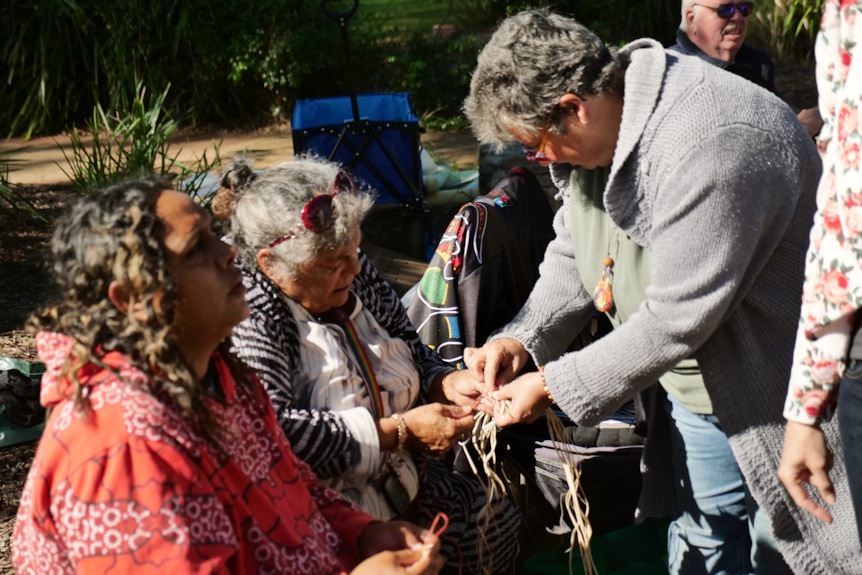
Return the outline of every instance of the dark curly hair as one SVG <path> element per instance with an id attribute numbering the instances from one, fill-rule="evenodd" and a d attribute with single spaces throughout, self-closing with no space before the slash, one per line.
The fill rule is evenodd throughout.
<path id="1" fill-rule="evenodd" d="M 154 178 L 118 184 L 80 200 L 58 220 L 52 240 L 53 274 L 59 299 L 33 315 L 27 324 L 31 334 L 43 330 L 61 333 L 72 339 L 72 347 L 61 372 L 73 385 L 73 400 L 78 408 L 86 410 L 86 400 L 73 366 L 91 362 L 106 367 L 100 359 L 109 351 L 118 351 L 129 357 L 132 363 L 151 374 L 155 383 L 144 390 L 174 405 L 199 433 L 212 440 L 217 440 L 221 426 L 215 425 L 212 413 L 205 403 L 205 390 L 179 351 L 171 336 L 177 286 L 168 271 L 164 243 L 166 228 L 156 214 L 156 202 L 161 192 L 172 188 L 169 183 Z M 231 354 L 229 341 L 225 340 L 218 346 L 243 390 L 253 390 L 248 370 Z M 114 280 L 125 286 L 130 298 L 127 312 L 119 311 L 108 298 L 108 288 Z M 161 292 L 160 312 L 154 304 L 157 292 Z"/>

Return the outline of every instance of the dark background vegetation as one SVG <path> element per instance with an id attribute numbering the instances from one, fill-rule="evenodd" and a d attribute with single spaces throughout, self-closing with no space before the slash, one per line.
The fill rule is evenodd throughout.
<path id="1" fill-rule="evenodd" d="M 478 51 L 494 26 L 508 14 L 540 3 L 492 0 L 362 0 L 355 15 L 346 21 L 351 65 L 346 69 L 339 23 L 325 15 L 319 0 L 2 0 L 0 6 L 0 135 L 25 137 L 57 133 L 86 123 L 97 103 L 107 110 L 127 110 L 139 84 L 155 95 L 168 90 L 166 106 L 182 126 L 246 127 L 288 120 L 296 98 L 314 98 L 351 93 L 350 76 L 359 92 L 409 91 L 422 122 L 433 127 L 462 127 L 459 113 Z M 671 44 L 679 19 L 680 0 L 548 0 L 540 4 L 577 18 L 615 46 L 646 35 Z M 759 0 L 750 35 L 754 43 L 770 51 L 782 66 L 809 60 L 823 0 Z M 327 0 L 328 9 L 338 12 L 352 7 L 353 0 Z"/>

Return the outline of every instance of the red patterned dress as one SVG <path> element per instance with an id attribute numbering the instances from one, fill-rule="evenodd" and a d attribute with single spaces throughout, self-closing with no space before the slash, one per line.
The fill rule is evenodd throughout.
<path id="1" fill-rule="evenodd" d="M 319 483 L 309 467 L 294 457 L 268 402 L 253 400 L 238 388 L 224 361 L 214 356 L 225 403 L 211 402 L 212 412 L 234 439 L 225 442 L 226 455 L 219 455 L 168 404 L 128 383 L 149 386 L 151 377 L 131 365 L 121 353 L 111 352 L 102 359 L 112 371 L 90 364 L 79 371 L 90 409 L 80 414 L 67 397 L 71 385 L 57 376 L 70 347 L 70 339 L 56 333 L 43 333 L 38 336 L 39 353 L 48 368 L 42 380 L 41 403 L 52 409 L 22 496 L 13 537 L 13 562 L 18 574 L 229 573 L 233 574 L 272 573 L 313 574 L 346 573 L 358 563 L 356 540 L 373 519 Z"/>

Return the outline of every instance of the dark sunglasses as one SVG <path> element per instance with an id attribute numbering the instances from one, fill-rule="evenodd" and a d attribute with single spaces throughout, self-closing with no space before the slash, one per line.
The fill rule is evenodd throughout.
<path id="1" fill-rule="evenodd" d="M 742 2 L 736 4 L 732 3 L 722 4 L 716 7 L 709 6 L 701 4 L 695 4 L 695 5 L 707 8 L 715 12 L 720 17 L 724 19 L 731 19 L 737 11 L 744 17 L 748 17 L 753 13 L 754 7 L 754 2 Z"/>
<path id="2" fill-rule="evenodd" d="M 301 212 L 301 218 L 303 226 L 314 233 L 321 234 L 331 229 L 334 224 L 336 216 L 333 200 L 339 193 L 346 192 L 356 194 L 357 190 L 356 184 L 351 174 L 343 169 L 337 173 L 332 187 L 333 193 L 314 196 L 304 206 Z M 295 238 L 296 234 L 292 229 L 285 234 L 270 243 L 268 247 L 272 248 L 285 241 Z"/>

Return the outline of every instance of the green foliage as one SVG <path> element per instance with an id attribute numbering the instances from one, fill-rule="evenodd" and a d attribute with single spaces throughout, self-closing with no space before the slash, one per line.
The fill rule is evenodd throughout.
<path id="1" fill-rule="evenodd" d="M 459 25 L 472 29 L 481 28 L 492 28 L 504 18 L 529 8 L 545 7 L 560 13 L 570 15 L 589 28 L 610 44 L 620 44 L 644 37 L 654 38 L 665 44 L 672 43 L 680 18 L 680 0 L 547 0 L 543 1 L 527 0 L 514 1 L 498 0 L 457 0 L 458 9 L 456 18 Z"/>
<path id="2" fill-rule="evenodd" d="M 409 0 L 361 0 L 360 7 L 356 15 L 357 20 L 361 20 L 367 16 L 383 17 L 384 35 L 391 36 L 418 34 L 431 34 L 437 25 L 444 23 L 452 23 L 453 15 L 457 12 L 455 0 L 452 0 L 452 12 L 449 8 L 450 0 L 427 0 L 423 1 Z"/>
<path id="3" fill-rule="evenodd" d="M 148 96 L 146 88 L 139 82 L 127 110 L 118 111 L 113 115 L 106 113 L 102 107 L 97 105 L 88 124 L 88 135 L 75 128 L 70 131 L 71 141 L 71 157 L 63 152 L 70 170 L 66 173 L 79 191 L 86 194 L 124 179 L 155 174 L 172 181 L 177 188 L 207 204 L 212 200 L 198 197 L 204 177 L 220 163 L 219 145 L 214 145 L 214 158 L 209 160 L 206 152 L 189 166 L 179 161 L 179 151 L 173 154 L 170 149 L 170 138 L 175 135 L 178 125 L 164 105 L 170 88 L 155 97 Z"/>
<path id="4" fill-rule="evenodd" d="M 757 4 L 756 16 L 752 22 L 751 35 L 755 37 L 760 45 L 769 47 L 771 53 L 779 60 L 792 59 L 806 61 L 813 57 L 813 49 L 824 7 L 824 0 L 771 0 Z"/>
<path id="5" fill-rule="evenodd" d="M 344 27 L 323 12 L 320 0 L 92 0 L 3 0 L 0 4 L 0 120 L 0 133 L 25 136 L 58 132 L 71 125 L 86 126 L 94 121 L 91 113 L 98 105 L 107 110 L 129 109 L 123 99 L 139 80 L 156 94 L 172 86 L 164 105 L 183 112 L 182 121 L 197 125 L 245 125 L 287 118 L 297 98 L 317 98 L 357 92 L 410 91 L 418 114 L 430 124 L 450 125 L 458 117 L 478 49 L 500 20 L 520 10 L 541 5 L 575 17 L 613 46 L 642 37 L 653 37 L 665 44 L 672 44 L 679 21 L 680 0 L 433 0 L 364 0 Z M 753 43 L 769 50 L 778 58 L 809 58 L 824 0 L 759 0 L 751 32 Z M 337 0 L 335 9 L 352 6 L 352 0 Z M 347 34 L 349 63 L 344 50 L 342 32 Z M 445 31 L 434 27 L 445 22 Z"/>
<path id="6" fill-rule="evenodd" d="M 423 117 L 423 124 L 430 127 L 436 118 L 451 125 L 451 118 L 460 116 L 461 105 L 469 89 L 470 76 L 475 65 L 477 56 L 482 44 L 480 39 L 473 34 L 451 39 L 442 39 L 431 36 L 415 34 L 406 42 L 400 50 L 391 52 L 387 62 L 387 74 L 394 79 L 391 90 L 411 92 L 414 107 Z"/>
<path id="7" fill-rule="evenodd" d="M 196 124 L 270 122 L 273 115 L 288 114 L 295 98 L 333 95 L 346 90 L 338 25 L 323 14 L 319 0 L 222 0 L 216 3 L 209 0 L 5 0 L 0 3 L 0 66 L 4 80 L 0 85 L 0 133 L 28 136 L 41 133 L 56 133 L 67 126 L 89 122 L 90 111 L 98 104 L 109 110 L 122 106 L 118 94 L 126 93 L 137 79 L 158 93 L 171 84 L 170 106 L 186 111 L 185 119 Z M 357 34 L 351 29 L 351 46 L 356 64 L 367 66 L 369 52 L 376 50 L 378 30 L 366 29 Z"/>
<path id="8" fill-rule="evenodd" d="M 482 29 L 492 29 L 505 17 L 530 6 L 530 2 L 522 2 L 510 4 L 504 0 L 453 0 L 455 7 L 453 19 L 458 26 L 471 30 Z"/>
<path id="9" fill-rule="evenodd" d="M 561 12 L 569 14 L 596 33 L 609 45 L 620 45 L 641 38 L 654 38 L 666 46 L 675 43 L 675 34 L 680 22 L 681 0 L 559 0 L 557 9 Z"/>

